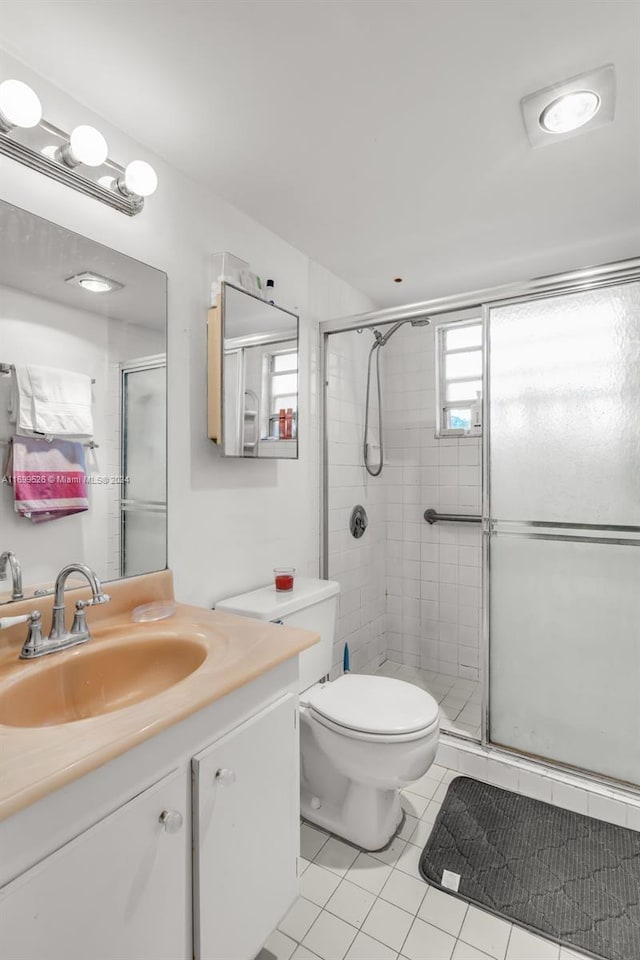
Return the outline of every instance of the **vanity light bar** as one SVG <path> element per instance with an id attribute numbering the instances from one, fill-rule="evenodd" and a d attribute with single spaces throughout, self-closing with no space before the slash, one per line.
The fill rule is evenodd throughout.
<path id="1" fill-rule="evenodd" d="M 156 191 L 157 177 L 151 165 L 136 159 L 125 167 L 108 158 L 106 140 L 99 131 L 87 125 L 77 126 L 70 134 L 43 119 L 33 122 L 38 114 L 33 106 L 30 112 L 20 108 L 28 90 L 39 106 L 37 95 L 26 85 L 14 80 L 0 82 L 0 154 L 7 156 L 42 174 L 96 199 L 129 216 L 136 216 L 144 208 L 144 198 Z M 14 106 L 16 91 L 21 97 Z M 20 120 L 24 112 L 25 120 Z"/>

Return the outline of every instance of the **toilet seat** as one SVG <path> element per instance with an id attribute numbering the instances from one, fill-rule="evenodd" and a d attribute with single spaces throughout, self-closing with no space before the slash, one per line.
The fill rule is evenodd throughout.
<path id="1" fill-rule="evenodd" d="M 387 677 L 346 674 L 332 682 L 314 685 L 301 696 L 301 704 L 308 707 L 313 717 L 324 726 L 351 738 L 379 742 L 404 742 L 422 738 L 437 730 L 439 723 L 439 709 L 436 700 L 426 691 L 407 682 Z"/>

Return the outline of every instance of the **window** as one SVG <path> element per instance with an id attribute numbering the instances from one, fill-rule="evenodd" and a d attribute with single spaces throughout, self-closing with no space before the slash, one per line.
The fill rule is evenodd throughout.
<path id="1" fill-rule="evenodd" d="M 291 409 L 293 413 L 293 436 L 297 435 L 295 427 L 297 415 L 298 369 L 298 353 L 296 348 L 270 354 L 270 419 L 275 429 L 270 431 L 271 435 L 278 435 L 278 428 L 279 410 L 284 409 Z"/>
<path id="2" fill-rule="evenodd" d="M 437 366 L 438 372 L 437 395 L 437 435 L 441 437 L 452 436 L 481 435 L 483 358 L 482 339 L 482 322 L 478 320 L 441 323 L 437 328 Z"/>

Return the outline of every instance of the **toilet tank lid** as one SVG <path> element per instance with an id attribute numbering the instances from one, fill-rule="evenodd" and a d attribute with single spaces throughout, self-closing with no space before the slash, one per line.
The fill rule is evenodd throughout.
<path id="1" fill-rule="evenodd" d="M 277 592 L 273 584 L 253 591 L 231 597 L 216 603 L 216 609 L 235 614 L 265 621 L 278 620 L 337 595 L 340 591 L 340 585 L 334 581 L 300 577 L 295 576 L 293 591 Z"/>

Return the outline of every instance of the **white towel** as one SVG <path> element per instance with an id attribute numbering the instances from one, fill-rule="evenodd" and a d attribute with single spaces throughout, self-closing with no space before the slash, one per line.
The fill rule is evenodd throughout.
<path id="1" fill-rule="evenodd" d="M 43 435 L 50 437 L 85 439 L 93 437 L 91 382 L 90 376 L 61 369 L 37 366 L 16 366 L 13 378 L 9 411 L 11 421 L 16 423 L 16 433 L 23 436 Z"/>

